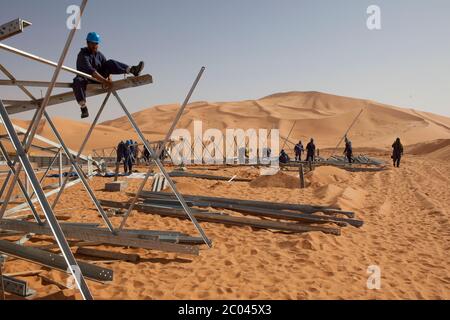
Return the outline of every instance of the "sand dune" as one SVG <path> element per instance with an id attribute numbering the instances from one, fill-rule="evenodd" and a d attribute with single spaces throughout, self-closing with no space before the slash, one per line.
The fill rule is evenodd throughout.
<path id="1" fill-rule="evenodd" d="M 354 147 L 388 148 L 398 136 L 402 138 L 404 144 L 408 145 L 438 139 L 450 139 L 450 118 L 419 111 L 400 108 L 366 100 L 343 97 L 316 92 L 290 92 L 271 95 L 258 100 L 252 100 L 237 102 L 220 102 L 216 103 L 202 102 L 193 103 L 188 106 L 177 128 L 186 128 L 193 131 L 193 121 L 202 120 L 204 129 L 213 128 L 224 130 L 228 128 L 256 129 L 263 128 L 279 128 L 282 136 L 287 137 L 295 120 L 297 123 L 290 137 L 290 141 L 305 140 L 315 136 L 319 148 L 325 148 L 334 147 L 361 109 L 366 109 L 350 134 L 353 141 Z M 164 136 L 176 114 L 179 105 L 158 106 L 138 112 L 135 116 L 139 124 L 152 139 L 158 139 Z M 103 123 L 125 130 L 131 129 L 125 117 Z"/>
<path id="2" fill-rule="evenodd" d="M 271 95 L 258 100 L 251 100 L 236 102 L 196 102 L 189 105 L 181 119 L 177 128 L 184 128 L 193 131 L 194 121 L 203 121 L 203 132 L 210 128 L 216 128 L 223 131 L 229 128 L 280 129 L 281 137 L 287 137 L 295 121 L 297 121 L 290 138 L 290 142 L 305 141 L 314 136 L 318 149 L 334 148 L 340 138 L 361 110 L 365 110 L 350 134 L 354 148 L 369 148 L 388 149 L 397 136 L 401 137 L 404 145 L 413 145 L 440 139 L 450 139 L 450 118 L 429 113 L 386 105 L 366 100 L 343 97 L 316 92 L 289 92 Z M 180 105 L 169 104 L 146 109 L 134 114 L 136 120 L 148 138 L 154 140 L 162 139 L 171 125 Z M 137 139 L 127 119 L 123 117 L 105 122 L 97 126 L 86 148 L 88 154 L 94 149 L 113 147 L 122 139 Z M 78 149 L 90 125 L 76 120 L 55 117 L 54 121 L 70 148 Z M 50 139 L 55 140 L 48 125 L 42 121 L 38 133 Z M 15 119 L 16 124 L 26 128 L 28 122 Z M 292 149 L 292 145 L 288 142 L 287 149 Z M 5 133 L 1 128 L 0 133 Z"/>
<path id="3" fill-rule="evenodd" d="M 93 149 L 108 148 L 117 145 L 120 140 L 125 139 L 137 139 L 137 135 L 133 133 L 110 126 L 98 125 L 94 130 L 90 139 L 85 148 L 84 154 L 91 154 Z M 57 128 L 68 147 L 73 150 L 78 151 L 90 127 L 89 123 L 64 118 L 56 117 L 51 119 Z M 46 120 L 41 122 L 36 133 L 52 141 L 58 142 Z M 13 123 L 27 130 L 30 122 L 21 120 L 15 119 Z M 35 139 L 34 143 L 39 146 L 46 147 L 49 146 Z M 37 154 L 41 155 L 46 154 L 41 151 L 32 150 L 32 154 L 37 155 Z M 12 146 L 8 143 L 6 144 L 8 151 L 12 151 Z M 6 132 L 2 126 L 0 129 L 0 134 L 5 134 Z"/>
<path id="4" fill-rule="evenodd" d="M 450 158 L 450 139 L 440 139 L 442 140 L 437 140 L 429 142 L 421 143 L 409 146 L 406 151 L 410 154 L 417 155 L 425 155 L 428 157 L 436 159 L 449 160 Z"/>
<path id="5" fill-rule="evenodd" d="M 102 148 L 116 146 L 120 140 L 127 139 L 136 138 L 136 134 L 109 126 L 100 125 L 95 128 L 90 140 L 86 146 L 86 152 L 90 152 L 96 148 Z M 53 121 L 55 125 L 60 131 L 63 138 L 68 145 L 75 150 L 78 150 L 89 129 L 90 125 L 83 122 L 75 121 L 62 118 L 54 118 Z M 53 135 L 51 129 L 47 123 L 46 123 L 38 133 L 39 134 L 45 137 L 52 137 Z"/>

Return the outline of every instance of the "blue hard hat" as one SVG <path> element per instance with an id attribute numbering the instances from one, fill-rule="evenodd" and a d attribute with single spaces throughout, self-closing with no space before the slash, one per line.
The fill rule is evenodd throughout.
<path id="1" fill-rule="evenodd" d="M 89 42 L 95 43 L 99 44 L 101 42 L 101 38 L 99 34 L 95 32 L 92 32 L 88 33 L 86 40 Z"/>

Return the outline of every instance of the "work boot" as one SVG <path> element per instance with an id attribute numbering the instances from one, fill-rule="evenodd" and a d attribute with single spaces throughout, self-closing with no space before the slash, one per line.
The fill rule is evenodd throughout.
<path id="1" fill-rule="evenodd" d="M 140 61 L 138 65 L 134 66 L 133 65 L 130 69 L 130 73 L 137 77 L 138 76 L 140 75 L 144 68 L 144 64 L 145 65 L 143 61 Z"/>
<path id="2" fill-rule="evenodd" d="M 82 114 L 81 115 L 81 119 L 84 119 L 89 117 L 89 112 L 87 107 L 82 107 L 81 110 Z"/>

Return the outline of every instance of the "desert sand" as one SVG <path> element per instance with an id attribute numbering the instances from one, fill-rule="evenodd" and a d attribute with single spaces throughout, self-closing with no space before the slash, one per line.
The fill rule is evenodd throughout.
<path id="1" fill-rule="evenodd" d="M 98 125 L 94 129 L 90 139 L 86 145 L 84 150 L 84 154 L 88 155 L 92 153 L 94 149 L 100 149 L 114 147 L 123 139 L 132 139 L 137 140 L 137 135 L 133 132 L 129 132 L 110 126 Z M 90 128 L 90 124 L 83 122 L 59 117 L 55 117 L 51 119 L 69 148 L 75 151 L 78 151 L 82 143 Z M 36 134 L 56 142 L 58 142 L 46 120 L 42 120 L 37 130 Z M 15 119 L 14 124 L 22 128 L 27 129 L 30 123 L 29 121 L 19 120 Z M 37 149 L 31 149 L 31 155 L 39 155 L 48 156 L 49 154 Z M 33 142 L 38 146 L 45 147 L 49 147 L 48 145 L 36 139 Z M 4 143 L 8 151 L 13 151 L 12 146 L 8 143 Z M 6 134 L 5 129 L 0 125 L 0 135 Z"/>
<path id="2" fill-rule="evenodd" d="M 359 120 L 352 130 L 350 136 L 355 147 L 389 148 L 395 139 L 400 136 L 404 145 L 410 145 L 440 139 L 450 139 L 450 118 L 414 110 L 395 107 L 371 101 L 338 96 L 316 92 L 287 92 L 273 95 L 257 100 L 234 102 L 219 102 L 215 103 L 197 102 L 188 106 L 177 128 L 185 128 L 193 132 L 193 121 L 202 121 L 204 130 L 211 128 L 223 130 L 227 128 L 236 128 L 247 129 L 252 128 L 279 129 L 282 137 L 287 138 L 295 121 L 297 121 L 289 141 L 296 142 L 302 139 L 304 143 L 313 136 L 319 148 L 330 148 L 335 147 L 339 139 L 350 125 L 361 110 L 365 109 Z M 174 104 L 154 107 L 134 114 L 137 121 L 143 131 L 153 139 L 161 139 L 170 127 L 172 120 L 175 116 L 179 106 Z M 130 125 L 124 117 L 102 123 L 123 130 L 131 130 Z"/>
<path id="3" fill-rule="evenodd" d="M 408 151 L 410 154 L 417 155 L 423 155 L 431 158 L 449 161 L 450 157 L 450 139 L 439 139 L 441 140 L 436 140 L 429 142 L 421 143 L 409 146 Z"/>
<path id="4" fill-rule="evenodd" d="M 200 223 L 214 243 L 212 250 L 202 246 L 200 256 L 186 256 L 139 249 L 124 249 L 104 246 L 99 248 L 141 254 L 140 263 L 116 262 L 102 265 L 114 269 L 114 282 L 107 284 L 89 283 L 95 299 L 450 299 L 450 211 L 450 163 L 449 159 L 450 119 L 422 112 L 386 106 L 373 102 L 315 93 L 288 93 L 270 96 L 260 100 L 237 103 L 195 103 L 190 105 L 179 126 L 191 129 L 193 119 L 202 119 L 212 127 L 225 128 L 229 126 L 265 128 L 280 127 L 287 135 L 294 120 L 298 122 L 292 140 L 314 136 L 322 147 L 333 147 L 363 106 L 368 108 L 351 134 L 355 146 L 374 149 L 363 153 L 387 161 L 387 170 L 379 172 L 350 172 L 334 167 L 320 167 L 306 176 L 307 189 L 298 189 L 298 175 L 292 172 L 283 172 L 269 179 L 261 179 L 258 168 L 250 167 L 221 168 L 208 173 L 251 178 L 252 182 L 219 182 L 187 178 L 174 178 L 181 193 L 268 201 L 338 206 L 355 212 L 357 218 L 366 222 L 362 228 L 345 227 L 340 237 L 318 233 L 290 234 L 207 223 Z M 97 212 L 82 186 L 77 185 L 64 194 L 55 213 L 68 216 L 74 222 L 100 222 Z M 126 227 L 135 229 L 172 230 L 197 235 L 191 222 L 134 212 Z M 177 109 L 177 105 L 155 107 L 136 114 L 137 119 L 151 139 L 161 138 Z M 76 290 L 63 290 L 54 285 L 42 283 L 38 276 L 24 278 L 37 293 L 37 299 L 66 299 L 81 298 Z M 129 128 L 122 119 L 103 123 L 97 134 L 99 144 L 107 143 L 103 136 L 119 137 L 121 132 L 129 133 Z M 400 169 L 392 168 L 388 148 L 397 136 L 402 137 L 407 152 Z M 127 195 L 104 192 L 104 184 L 111 180 L 97 177 L 91 181 L 98 198 L 119 201 L 128 201 Z M 381 268 L 381 290 L 369 290 L 366 285 L 369 276 L 367 268 L 375 264 Z M 42 269 L 36 265 L 17 260 L 7 260 L 5 273 Z M 44 275 L 64 283 L 68 276 L 56 271 L 44 271 Z M 72 129 L 60 124 L 64 133 L 76 149 L 77 140 Z M 37 237 L 27 244 L 35 246 L 51 243 L 51 238 Z M 129 180 L 128 192 L 136 191 L 140 180 Z M 111 219 L 117 227 L 122 219 L 115 217 Z M 279 178 L 288 175 L 283 184 Z M 93 260 L 87 257 L 78 256 L 82 260 Z"/>
<path id="5" fill-rule="evenodd" d="M 349 135 L 356 149 L 363 148 L 367 151 L 380 150 L 388 150 L 395 139 L 400 136 L 405 146 L 413 145 L 419 149 L 415 154 L 420 154 L 420 143 L 430 144 L 434 140 L 450 141 L 450 118 L 420 111 L 391 106 L 367 100 L 344 97 L 317 92 L 290 92 L 276 94 L 256 100 L 233 102 L 196 102 L 188 105 L 177 127 L 193 131 L 193 121 L 202 121 L 204 131 L 212 127 L 224 131 L 228 128 L 253 129 L 279 129 L 282 138 L 286 138 L 295 124 L 288 141 L 295 143 L 300 139 L 305 143 L 313 136 L 319 149 L 334 148 L 345 131 L 363 108 L 364 111 Z M 159 140 L 165 137 L 179 108 L 177 103 L 149 108 L 133 114 L 138 125 L 150 140 Z M 127 119 L 123 117 L 104 122 L 95 128 L 91 139 L 85 149 L 86 155 L 96 149 L 115 147 L 121 139 L 138 139 Z M 89 124 L 75 120 L 55 117 L 54 122 L 68 146 L 77 151 L 89 129 Z M 42 120 L 37 133 L 51 140 L 55 139 L 48 124 Z M 26 128 L 30 122 L 15 119 L 15 124 Z M 5 134 L 4 129 L 0 127 L 0 134 Z M 43 144 L 37 141 L 38 146 Z"/>

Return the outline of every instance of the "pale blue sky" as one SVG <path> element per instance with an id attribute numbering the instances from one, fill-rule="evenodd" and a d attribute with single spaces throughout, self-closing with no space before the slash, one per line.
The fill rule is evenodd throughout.
<path id="1" fill-rule="evenodd" d="M 146 71 L 154 76 L 155 84 L 121 93 L 131 112 L 159 104 L 181 102 L 202 65 L 208 68 L 192 100 L 229 101 L 259 98 L 280 91 L 320 91 L 346 96 L 365 98 L 404 107 L 409 107 L 450 116 L 450 1 L 446 0 L 187 0 L 90 0 L 82 24 L 82 29 L 77 33 L 65 64 L 73 67 L 80 47 L 84 46 L 86 33 L 95 30 L 103 35 L 101 51 L 108 57 L 132 64 L 142 59 L 147 63 Z M 24 34 L 8 39 L 5 43 L 55 61 L 59 56 L 68 34 L 66 27 L 67 5 L 81 3 L 74 0 L 0 0 L 0 24 L 21 17 L 34 23 Z M 50 80 L 52 68 L 0 51 L 0 61 L 20 79 Z M 369 31 L 366 26 L 366 8 L 372 4 L 380 5 L 382 12 L 382 31 Z M 51 114 L 79 119 L 79 110 L 74 102 L 49 109 Z M 0 97 L 7 99 L 22 98 L 21 93 L 15 88 L 0 88 Z M 108 108 L 102 121 L 122 115 L 117 104 L 113 102 Z M 89 99 L 91 109 L 97 109 L 102 98 Z M 59 80 L 70 80 L 73 76 L 64 72 Z"/>

